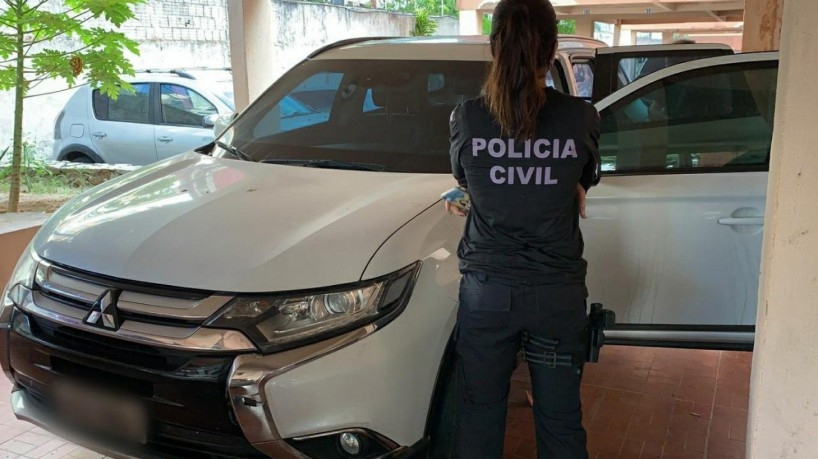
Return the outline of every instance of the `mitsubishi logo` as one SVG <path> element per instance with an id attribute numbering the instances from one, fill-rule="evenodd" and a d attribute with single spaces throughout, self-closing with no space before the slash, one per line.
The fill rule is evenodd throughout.
<path id="1" fill-rule="evenodd" d="M 121 324 L 117 303 L 120 291 L 109 289 L 101 294 L 94 303 L 84 320 L 86 324 L 102 328 L 113 330 L 118 330 Z"/>

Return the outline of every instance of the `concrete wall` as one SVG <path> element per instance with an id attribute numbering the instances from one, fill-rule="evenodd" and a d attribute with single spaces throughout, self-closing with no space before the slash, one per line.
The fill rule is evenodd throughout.
<path id="1" fill-rule="evenodd" d="M 776 50 L 780 49 L 780 41 L 784 0 L 745 0 L 743 41 L 742 48 L 744 52 L 754 52 Z"/>
<path id="2" fill-rule="evenodd" d="M 818 2 L 811 0 L 787 0 L 784 5 L 780 67 L 765 220 L 758 314 L 749 409 L 748 459 L 813 459 L 818 457 L 818 348 L 816 341 L 818 321 L 818 210 L 814 198 L 818 193 L 818 157 L 815 153 L 818 132 L 815 128 L 818 94 L 815 90 L 815 76 L 818 72 L 818 44 L 815 27 L 818 22 Z"/>
<path id="3" fill-rule="evenodd" d="M 409 36 L 416 22 L 413 15 L 319 3 L 271 0 L 273 7 L 273 15 L 271 19 L 275 39 L 273 65 L 273 80 L 299 62 L 317 48 L 336 41 L 351 38 L 373 36 Z M 459 23 L 455 17 L 435 18 L 438 25 L 436 35 L 458 35 Z"/>
<path id="4" fill-rule="evenodd" d="M 23 224 L 17 224 L 0 218 L 0 293 L 5 287 L 9 278 L 23 251 L 27 246 L 38 230 L 43 219 L 39 219 L 40 221 Z"/>

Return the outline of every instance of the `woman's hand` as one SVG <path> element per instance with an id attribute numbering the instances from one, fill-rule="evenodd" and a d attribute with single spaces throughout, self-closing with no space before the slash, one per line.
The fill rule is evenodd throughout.
<path id="1" fill-rule="evenodd" d="M 581 184 L 577 184 L 577 196 L 579 207 L 579 212 L 582 219 L 586 219 L 586 191 Z"/>
<path id="2" fill-rule="evenodd" d="M 447 212 L 456 216 L 465 217 L 468 215 L 460 208 L 451 204 L 449 201 L 444 201 L 444 205 Z"/>

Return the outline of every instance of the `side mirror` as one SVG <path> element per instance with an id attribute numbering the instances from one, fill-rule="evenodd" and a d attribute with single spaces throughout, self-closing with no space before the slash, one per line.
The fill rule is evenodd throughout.
<path id="1" fill-rule="evenodd" d="M 213 128 L 215 137 L 218 137 L 226 128 L 239 114 L 235 112 L 230 114 L 224 115 L 215 115 L 216 117 Z"/>
<path id="2" fill-rule="evenodd" d="M 207 128 L 213 128 L 219 116 L 218 114 L 213 114 L 203 117 L 202 123 L 202 127 Z"/>

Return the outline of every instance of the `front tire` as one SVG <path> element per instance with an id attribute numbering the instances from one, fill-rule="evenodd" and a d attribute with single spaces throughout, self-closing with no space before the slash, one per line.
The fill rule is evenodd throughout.
<path id="1" fill-rule="evenodd" d="M 425 459 L 449 459 L 453 457 L 454 437 L 456 421 L 456 399 L 458 390 L 454 341 L 451 339 L 446 349 L 439 373 L 438 380 L 427 424 L 427 435 L 430 440 Z"/>

